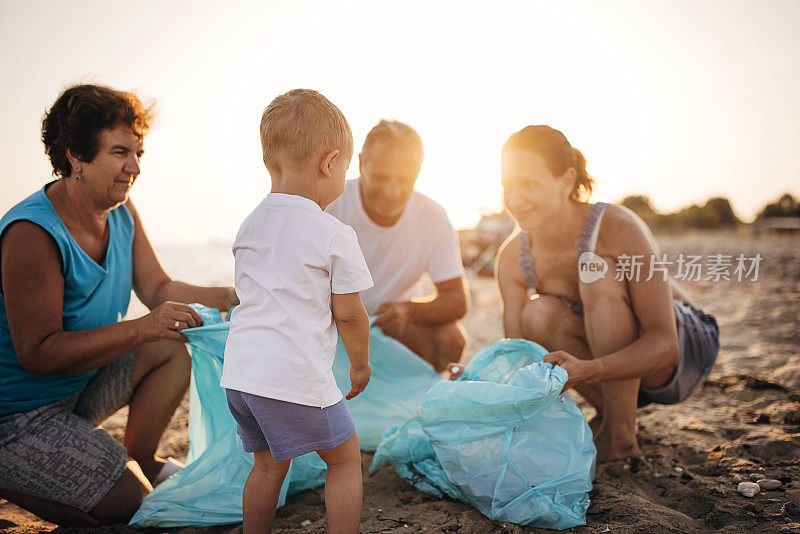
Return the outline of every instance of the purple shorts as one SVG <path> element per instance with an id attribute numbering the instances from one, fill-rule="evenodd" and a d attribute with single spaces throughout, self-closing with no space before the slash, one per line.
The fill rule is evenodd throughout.
<path id="1" fill-rule="evenodd" d="M 355 434 L 355 425 L 343 399 L 331 406 L 324 408 L 302 405 L 259 396 L 227 388 L 226 392 L 229 409 L 237 423 L 237 431 L 242 441 L 245 452 L 254 452 L 268 449 L 275 460 L 282 461 L 291 459 L 313 451 L 336 448 Z"/>

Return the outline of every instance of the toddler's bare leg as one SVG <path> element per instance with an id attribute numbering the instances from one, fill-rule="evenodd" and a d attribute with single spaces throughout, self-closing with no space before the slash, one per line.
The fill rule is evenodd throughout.
<path id="1" fill-rule="evenodd" d="M 316 451 L 327 465 L 327 474 L 325 486 L 325 503 L 330 534 L 357 534 L 361 518 L 363 489 L 362 482 L 360 444 L 357 435 L 355 434 L 341 445 L 333 449 L 322 450 Z"/>
<path id="2" fill-rule="evenodd" d="M 243 533 L 248 534 L 271 533 L 281 487 L 291 462 L 290 460 L 282 461 L 275 461 L 268 449 L 254 453 L 254 466 L 245 483 L 242 502 L 243 506 Z"/>

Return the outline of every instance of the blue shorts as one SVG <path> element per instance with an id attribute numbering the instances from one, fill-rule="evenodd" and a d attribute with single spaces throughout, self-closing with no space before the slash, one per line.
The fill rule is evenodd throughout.
<path id="1" fill-rule="evenodd" d="M 313 451 L 336 448 L 355 434 L 355 425 L 343 399 L 331 406 L 324 408 L 302 405 L 263 397 L 227 388 L 226 392 L 229 409 L 237 423 L 237 431 L 242 441 L 245 452 L 254 452 L 268 449 L 275 460 L 282 461 L 291 459 Z"/>
<path id="2" fill-rule="evenodd" d="M 641 407 L 653 403 L 669 405 L 678 403 L 684 400 L 704 382 L 712 370 L 716 361 L 720 345 L 719 338 L 719 328 L 714 317 L 687 303 L 674 299 L 673 305 L 675 312 L 679 346 L 679 363 L 672 377 L 665 385 L 655 388 L 640 387 L 637 406 Z"/>

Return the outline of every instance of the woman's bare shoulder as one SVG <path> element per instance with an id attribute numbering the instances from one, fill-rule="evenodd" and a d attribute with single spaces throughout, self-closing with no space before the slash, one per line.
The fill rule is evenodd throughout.
<path id="1" fill-rule="evenodd" d="M 502 293 L 503 292 L 526 286 L 519 265 L 519 236 L 521 231 L 516 229 L 504 242 L 497 251 L 496 270 L 495 275 Z"/>
<path id="2" fill-rule="evenodd" d="M 606 254 L 611 255 L 627 254 L 647 252 L 653 252 L 656 245 L 655 240 L 648 226 L 641 218 L 628 208 L 613 204 L 609 204 L 602 219 L 597 248 Z"/>
<path id="3" fill-rule="evenodd" d="M 8 226 L 0 237 L 0 249 L 11 252 L 14 257 L 40 256 L 42 252 L 53 252 L 58 253 L 58 247 L 52 235 L 41 226 L 35 222 L 25 219 L 20 219 L 12 223 Z"/>
<path id="4" fill-rule="evenodd" d="M 521 230 L 517 227 L 505 240 L 500 246 L 497 253 L 498 261 L 507 261 L 511 260 L 516 262 L 518 258 L 518 248 L 519 237 Z"/>

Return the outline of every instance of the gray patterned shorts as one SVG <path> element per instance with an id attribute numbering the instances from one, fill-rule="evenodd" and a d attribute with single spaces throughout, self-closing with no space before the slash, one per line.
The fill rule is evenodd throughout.
<path id="1" fill-rule="evenodd" d="M 637 406 L 641 407 L 653 403 L 669 405 L 681 402 L 704 383 L 714 366 L 720 346 L 719 328 L 715 318 L 690 304 L 674 299 L 673 304 L 676 317 L 679 347 L 679 363 L 672 377 L 665 385 L 655 388 L 640 387 Z"/>
<path id="2" fill-rule="evenodd" d="M 117 360 L 102 367 L 79 394 L 29 411 L 10 415 L 0 418 L 0 487 L 71 506 L 87 513 L 94 509 L 120 477 L 125 468 L 128 456 L 124 447 L 102 429 L 95 426 L 127 404 L 133 392 L 133 372 L 135 353 L 131 352 Z"/>

